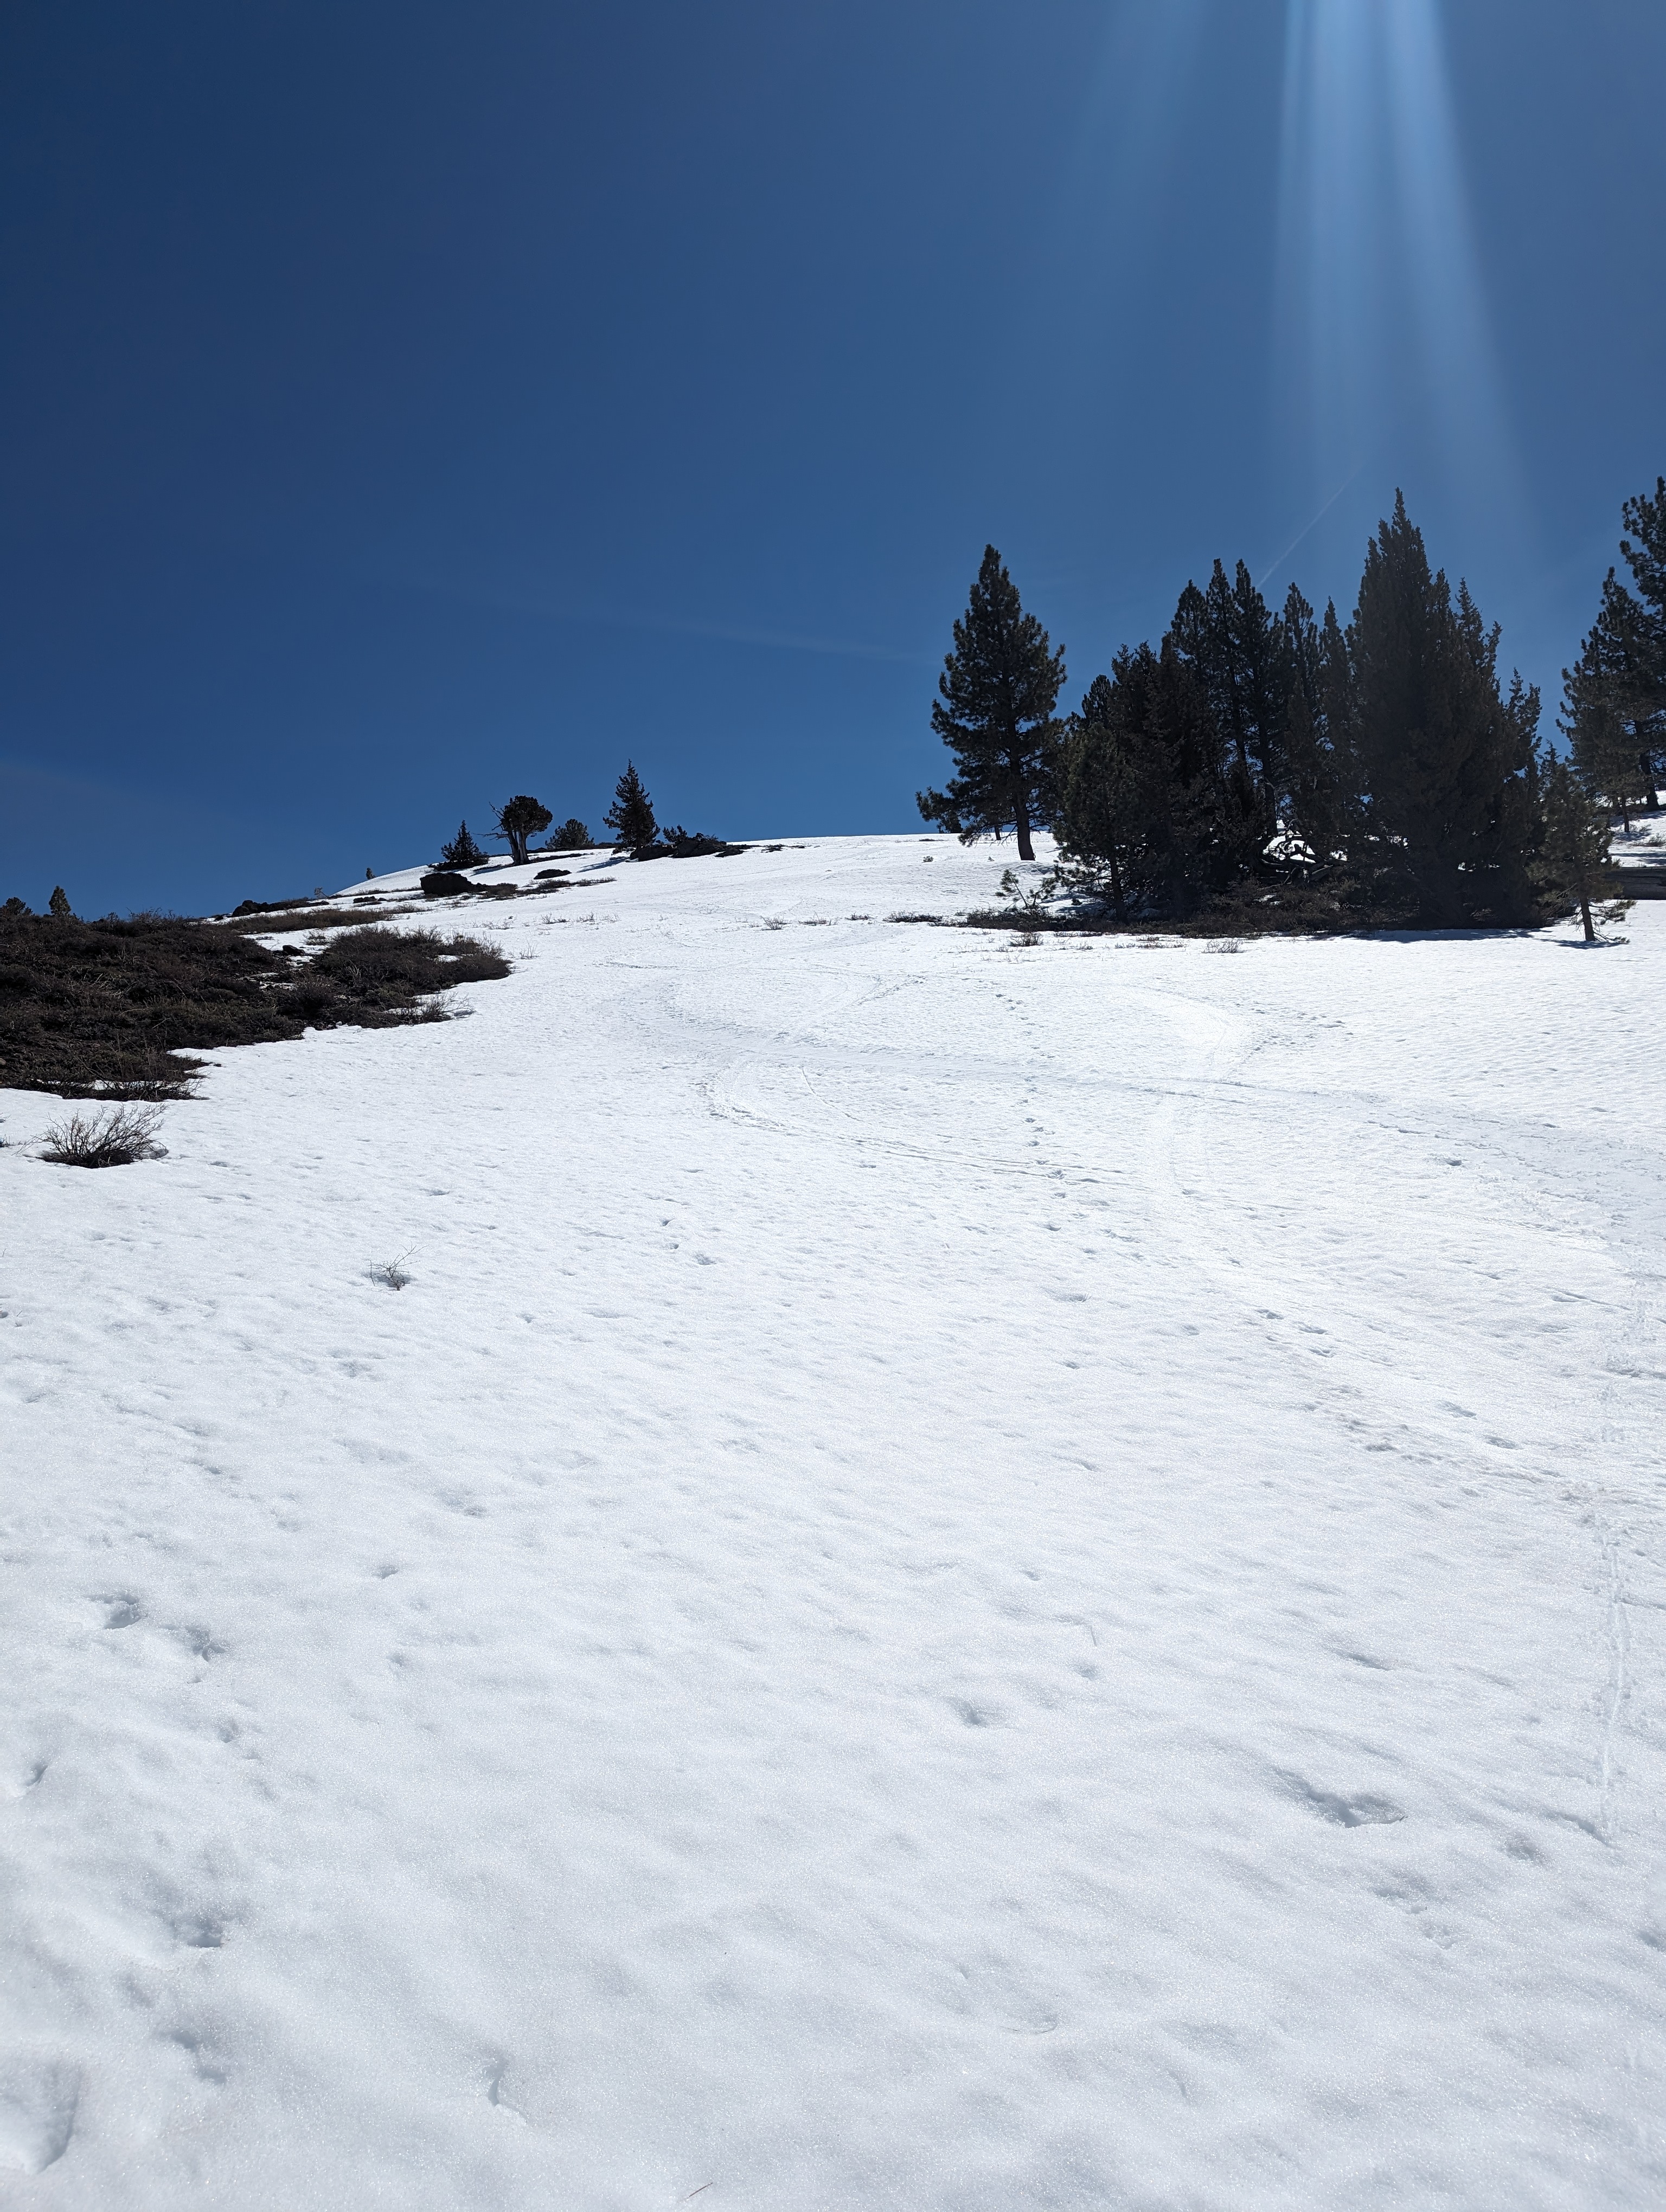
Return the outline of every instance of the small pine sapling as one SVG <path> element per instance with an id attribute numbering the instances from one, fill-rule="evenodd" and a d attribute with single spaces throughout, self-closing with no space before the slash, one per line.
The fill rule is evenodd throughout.
<path id="1" fill-rule="evenodd" d="M 460 822 L 458 835 L 441 848 L 440 857 L 443 866 L 452 868 L 468 868 L 480 866 L 488 858 L 474 840 L 465 819 Z"/>

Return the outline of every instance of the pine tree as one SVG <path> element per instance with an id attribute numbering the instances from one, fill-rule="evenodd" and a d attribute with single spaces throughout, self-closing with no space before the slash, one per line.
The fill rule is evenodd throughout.
<path id="1" fill-rule="evenodd" d="M 473 840 L 465 819 L 460 822 L 458 835 L 441 848 L 440 858 L 445 866 L 454 868 L 475 867 L 483 864 L 487 857 Z"/>
<path id="2" fill-rule="evenodd" d="M 1598 616 L 1573 669 L 1564 671 L 1565 697 L 1562 721 L 1575 765 L 1588 783 L 1627 818 L 1639 799 L 1653 805 L 1657 777 L 1666 771 L 1666 478 L 1662 478 L 1653 495 L 1644 494 L 1624 503 L 1621 553 L 1632 572 L 1633 589 L 1620 582 L 1611 567 L 1605 580 Z"/>
<path id="3" fill-rule="evenodd" d="M 1061 807 L 1061 840 L 1073 860 L 1102 862 L 1108 888 L 1129 908 L 1186 914 L 1240 873 L 1243 857 L 1233 839 L 1225 755 L 1201 679 L 1170 632 L 1156 651 L 1148 643 L 1118 652 L 1108 679 L 1097 679 L 1085 702 L 1081 726 L 1067 751 L 1066 795 Z"/>
<path id="4" fill-rule="evenodd" d="M 1645 735 L 1649 682 L 1637 604 L 1609 568 L 1597 619 L 1584 641 L 1578 661 L 1563 672 L 1564 698 L 1560 721 L 1576 768 L 1589 788 L 1602 794 L 1611 812 L 1620 812 L 1628 830 L 1632 811 L 1652 795 L 1655 764 Z"/>
<path id="5" fill-rule="evenodd" d="M 61 919 L 73 917 L 73 911 L 68 896 L 62 885 L 54 887 L 49 903 L 49 908 L 52 915 Z"/>
<path id="6" fill-rule="evenodd" d="M 1306 848 L 1316 872 L 1347 864 L 1360 824 L 1359 777 L 1353 753 L 1353 703 L 1347 644 L 1333 601 L 1328 604 L 1322 623 L 1316 623 L 1311 608 L 1292 583 L 1281 617 L 1289 688 L 1283 720 L 1285 759 L 1283 780 L 1286 828 Z"/>
<path id="7" fill-rule="evenodd" d="M 1169 718 L 1187 734 L 1175 754 L 1177 852 L 1187 853 L 1182 898 L 1185 905 L 1261 868 L 1276 826 L 1275 787 L 1269 770 L 1278 745 L 1274 728 L 1282 714 L 1271 704 L 1271 691 L 1286 680 L 1276 672 L 1280 641 L 1265 635 L 1270 620 L 1243 563 L 1237 564 L 1241 598 L 1227 582 L 1222 563 L 1215 562 L 1207 592 L 1188 582 L 1160 648 Z"/>
<path id="8" fill-rule="evenodd" d="M 1124 921 L 1148 888 L 1145 865 L 1152 795 L 1146 760 L 1137 751 L 1125 722 L 1116 683 L 1104 674 L 1096 677 L 1067 727 L 1059 775 L 1059 796 L 1055 822 L 1067 880 L 1110 897 L 1116 919 Z"/>
<path id="9" fill-rule="evenodd" d="M 577 817 L 569 817 L 556 832 L 546 849 L 562 852 L 588 849 L 594 842 L 586 824 Z"/>
<path id="10" fill-rule="evenodd" d="M 1587 945 L 1597 941 L 1591 913 L 1592 901 L 1602 897 L 1608 866 L 1609 824 L 1606 808 L 1592 796 L 1567 760 L 1556 756 L 1548 762 L 1542 776 L 1541 840 L 1533 872 L 1540 887 L 1561 910 L 1578 907 Z"/>
<path id="11" fill-rule="evenodd" d="M 1201 678 L 1215 721 L 1231 748 L 1242 776 L 1260 785 L 1270 822 L 1280 768 L 1282 725 L 1290 686 L 1285 635 L 1241 560 L 1237 563 L 1235 580 L 1229 584 L 1223 563 L 1217 558 L 1205 592 L 1190 585 L 1183 595 L 1171 630 L 1177 648 Z"/>
<path id="12" fill-rule="evenodd" d="M 1282 637 L 1268 642 L 1264 607 L 1240 563 L 1241 600 L 1217 562 L 1211 594 L 1189 583 L 1158 650 L 1146 645 L 1117 653 L 1110 677 L 1096 678 L 1068 726 L 1061 769 L 1057 823 L 1060 842 L 1078 882 L 1107 894 L 1119 918 L 1144 906 L 1183 914 L 1262 869 L 1275 824 L 1271 781 L 1262 774 L 1284 721 L 1284 710 L 1268 703 L 1285 651 Z M 1257 689 L 1244 680 L 1250 658 L 1233 642 L 1246 603 L 1253 618 Z"/>
<path id="13" fill-rule="evenodd" d="M 529 864 L 529 839 L 549 827 L 553 819 L 552 813 L 534 797 L 521 793 L 495 810 L 496 828 L 494 836 L 510 845 L 512 865 L 523 866 Z"/>
<path id="14" fill-rule="evenodd" d="M 1444 573 L 1431 573 L 1423 540 L 1397 494 L 1393 520 L 1383 523 L 1368 550 L 1356 613 L 1347 633 L 1359 763 L 1368 800 L 1367 836 L 1382 894 L 1403 898 L 1420 920 L 1440 927 L 1523 920 L 1534 905 L 1526 867 L 1534 839 L 1532 795 L 1539 704 L 1537 693 L 1515 683 L 1507 701 L 1499 693 L 1496 666 L 1499 631 L 1487 629 L 1465 585 L 1454 599 Z"/>
<path id="15" fill-rule="evenodd" d="M 629 849 L 633 859 L 642 860 L 653 850 L 659 832 L 651 800 L 632 763 L 628 763 L 616 787 L 615 803 L 605 817 L 605 825 L 614 831 L 617 844 Z"/>
<path id="16" fill-rule="evenodd" d="M 930 790 L 916 794 L 921 816 L 970 842 L 981 835 L 1001 836 L 1009 826 L 1016 830 L 1019 858 L 1033 860 L 1032 830 L 1050 821 L 1055 805 L 1057 754 L 1061 730 L 1053 714 L 1065 674 L 1063 647 L 1053 650 L 1043 625 L 1023 611 L 1018 594 L 994 547 L 987 546 L 965 616 L 953 623 L 954 650 L 946 658 L 932 712 L 932 727 L 953 752 L 957 772 L 944 793 Z"/>

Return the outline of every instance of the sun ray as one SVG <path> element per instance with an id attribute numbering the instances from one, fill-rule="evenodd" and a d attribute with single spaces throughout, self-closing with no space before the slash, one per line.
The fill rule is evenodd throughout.
<path id="1" fill-rule="evenodd" d="M 1379 458 L 1399 477 L 1408 450 L 1433 452 L 1455 512 L 1525 508 L 1474 244 L 1437 0 L 1287 0 L 1279 220 L 1278 424 L 1294 511 L 1310 512 Z"/>

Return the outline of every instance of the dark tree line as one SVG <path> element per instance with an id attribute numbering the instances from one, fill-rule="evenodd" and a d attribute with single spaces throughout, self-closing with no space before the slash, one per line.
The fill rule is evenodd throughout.
<path id="1" fill-rule="evenodd" d="M 722 838 L 658 822 L 650 795 L 633 763 L 628 763 L 616 786 L 614 802 L 604 819 L 616 847 L 636 860 L 730 853 L 737 849 Z M 554 814 L 535 797 L 523 793 L 495 807 L 492 838 L 508 846 L 511 865 L 528 866 L 535 851 L 548 854 L 591 849 L 596 842 L 585 822 L 571 816 L 538 848 L 532 841 L 550 828 Z M 482 867 L 488 860 L 464 820 L 454 836 L 441 848 L 440 862 L 443 869 L 457 871 Z"/>
<path id="2" fill-rule="evenodd" d="M 1205 588 L 1189 582 L 1161 641 L 1123 648 L 1063 719 L 1055 713 L 1065 665 L 989 547 L 940 681 L 933 725 L 953 750 L 958 772 L 945 791 L 919 794 L 923 816 L 965 839 L 1016 829 L 1024 859 L 1036 825 L 1055 830 L 1067 884 L 1102 899 L 1117 919 L 1226 910 L 1451 927 L 1528 923 L 1582 902 L 1598 895 L 1607 844 L 1600 786 L 1575 744 L 1572 771 L 1540 747 L 1538 692 L 1498 672 L 1499 629 L 1487 627 L 1468 590 L 1434 569 L 1399 497 L 1369 547 L 1353 617 L 1316 613 L 1292 585 L 1280 608 L 1269 607 L 1242 562 L 1231 577 L 1218 561 Z M 1666 684 L 1659 681 L 1666 555 L 1666 483 L 1658 500 L 1628 506 L 1636 599 L 1609 580 L 1603 616 L 1629 651 L 1643 633 L 1656 641 L 1655 690 L 1636 682 L 1602 711 L 1623 715 L 1627 743 L 1666 742 Z"/>

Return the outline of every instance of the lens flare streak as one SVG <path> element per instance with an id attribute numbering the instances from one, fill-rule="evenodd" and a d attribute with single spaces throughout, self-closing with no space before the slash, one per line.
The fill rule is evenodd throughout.
<path id="1" fill-rule="evenodd" d="M 1304 509 L 1331 504 L 1399 430 L 1432 447 L 1457 507 L 1522 507 L 1520 487 L 1474 249 L 1437 0 L 1288 0 L 1280 169 L 1277 389 L 1283 446 Z"/>

